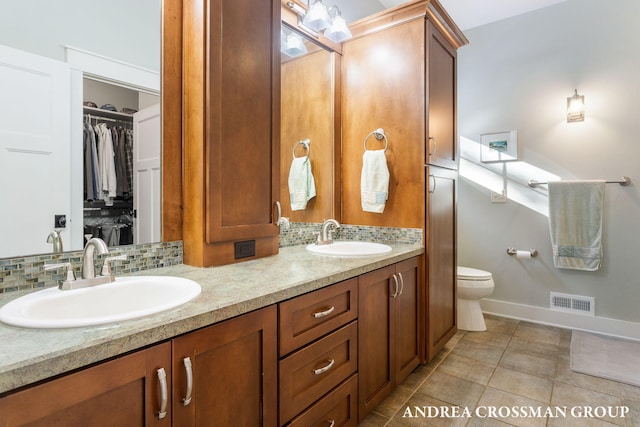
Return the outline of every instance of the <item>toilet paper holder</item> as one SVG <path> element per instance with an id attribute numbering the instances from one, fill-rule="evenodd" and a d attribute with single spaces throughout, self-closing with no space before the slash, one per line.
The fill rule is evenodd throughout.
<path id="1" fill-rule="evenodd" d="M 510 247 L 508 247 L 507 252 L 510 255 L 516 255 L 518 251 L 517 249 Z M 531 258 L 532 257 L 536 257 L 538 255 L 538 251 L 535 249 L 531 249 L 529 250 Z"/>

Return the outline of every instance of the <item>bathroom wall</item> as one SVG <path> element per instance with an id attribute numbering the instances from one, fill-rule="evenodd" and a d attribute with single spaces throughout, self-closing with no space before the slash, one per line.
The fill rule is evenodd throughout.
<path id="1" fill-rule="evenodd" d="M 4 1 L 0 18 L 0 44 L 65 62 L 65 45 L 93 52 L 152 70 L 160 71 L 160 24 L 161 4 L 160 0 L 149 0 L 141 1 L 119 0 L 100 1 L 96 0 L 66 0 L 62 2 L 34 0 Z M 151 46 L 158 46 L 154 50 Z"/>
<path id="2" fill-rule="evenodd" d="M 595 329 L 612 323 L 630 326 L 629 322 L 640 322 L 640 272 L 638 268 L 640 232 L 640 125 L 638 99 L 640 92 L 640 27 L 636 24 L 640 13 L 640 2 L 633 0 L 606 2 L 595 0 L 570 0 L 554 6 L 465 31 L 471 43 L 458 51 L 458 118 L 462 153 L 461 170 L 468 166 L 480 173 L 461 173 L 459 189 L 459 264 L 492 271 L 497 287 L 484 309 L 545 322 Z M 604 261 L 601 269 L 594 272 L 555 269 L 552 261 L 546 209 L 546 187 L 534 191 L 525 185 L 527 178 L 546 177 L 545 171 L 564 179 L 616 179 L 627 174 L 634 182 L 629 188 L 610 183 L 606 186 L 604 232 Z M 490 171 L 478 159 L 480 134 L 507 131 L 518 129 L 519 161 Z M 548 310 L 550 291 L 595 297 L 596 322 L 584 316 L 576 315 L 556 317 Z M 586 118 L 584 122 L 567 124 L 566 119 L 566 99 L 575 89 L 586 98 Z M 504 176 L 508 185 L 508 200 L 505 204 L 491 203 L 486 174 L 501 185 Z M 509 245 L 521 249 L 536 248 L 541 254 L 533 260 L 518 260 L 505 253 Z"/>

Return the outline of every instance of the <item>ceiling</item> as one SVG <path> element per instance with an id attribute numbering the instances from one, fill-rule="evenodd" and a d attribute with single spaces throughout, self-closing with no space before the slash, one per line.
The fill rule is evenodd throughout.
<path id="1" fill-rule="evenodd" d="M 449 14 L 461 29 L 465 30 L 556 4 L 567 0 L 439 0 Z M 407 2 L 404 0 L 324 0 L 326 5 L 337 4 L 348 23 L 385 9 L 397 6 Z"/>

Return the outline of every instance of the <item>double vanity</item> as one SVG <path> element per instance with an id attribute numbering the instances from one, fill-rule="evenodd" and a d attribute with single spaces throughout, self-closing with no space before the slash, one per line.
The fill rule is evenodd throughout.
<path id="1" fill-rule="evenodd" d="M 147 426 L 152 419 L 165 425 L 185 425 L 185 419 L 201 416 L 209 391 L 200 378 L 210 372 L 235 372 L 234 364 L 245 365 L 246 380 L 251 382 L 251 365 L 257 364 L 259 409 L 256 413 L 264 425 L 284 425 L 322 402 L 337 402 L 335 392 L 339 385 L 357 386 L 358 308 L 364 309 L 362 302 L 358 304 L 358 286 L 367 275 L 383 272 L 387 298 L 392 302 L 410 285 L 405 277 L 396 273 L 397 266 L 410 259 L 416 266 L 424 248 L 419 245 L 393 244 L 389 246 L 334 242 L 336 254 L 321 255 L 301 246 L 282 248 L 278 255 L 237 264 L 208 268 L 179 265 L 140 272 L 140 276 L 119 277 L 112 284 L 102 285 L 104 294 L 77 300 L 78 305 L 96 304 L 95 309 L 84 310 L 84 318 L 76 321 L 80 324 L 108 304 L 109 287 L 122 288 L 119 300 L 124 311 L 128 307 L 149 305 L 145 295 L 152 297 L 154 280 L 169 295 L 179 289 L 191 289 L 183 295 L 173 295 L 166 298 L 174 302 L 187 295 L 187 302 L 170 309 L 132 319 L 85 326 L 51 328 L 57 317 L 67 317 L 73 306 L 73 300 L 50 304 L 48 313 L 36 308 L 31 317 L 54 316 L 39 322 L 53 322 L 47 327 L 35 323 L 29 328 L 0 324 L 0 339 L 4 344 L 0 349 L 0 419 L 4 426 L 4 417 L 21 416 L 14 413 L 34 399 L 45 399 L 61 387 L 74 387 L 74 383 L 106 387 L 107 392 L 89 391 L 86 397 L 73 396 L 77 403 L 120 392 L 108 389 L 104 377 L 117 381 L 119 369 L 132 374 L 131 386 L 146 389 L 141 406 Z M 321 391 L 311 391 L 303 402 L 284 406 L 300 410 L 277 411 L 278 392 L 282 403 L 282 386 L 288 382 L 282 375 L 291 370 L 281 368 L 302 359 L 306 346 L 326 342 L 326 352 L 337 351 L 350 357 L 351 368 L 342 367 L 342 363 L 314 350 L 306 350 L 321 378 L 325 372 L 335 380 Z M 282 349 L 285 331 L 314 318 L 324 325 L 317 330 L 287 349 Z M 310 318 L 285 316 L 284 307 L 306 297 L 312 302 Z M 0 307 L 48 293 L 81 292 L 85 290 L 63 291 L 48 289 L 25 295 L 21 292 L 5 294 L 0 299 Z M 234 373 L 232 377 L 214 379 L 231 401 L 234 392 L 221 386 L 243 387 L 237 384 L 242 375 Z M 215 341 L 228 339 L 221 352 L 206 347 Z M 239 346 L 241 357 L 226 355 L 234 346 Z M 289 378 L 289 387 L 302 387 L 295 378 Z M 351 338 L 350 348 L 340 341 L 345 335 Z M 349 297 L 342 296 L 345 286 L 352 292 Z M 413 280 L 414 293 L 418 288 L 417 276 Z M 229 402 L 230 408 L 239 409 L 238 403 Z M 126 362 L 138 367 L 117 367 Z M 344 310 L 351 310 L 351 317 L 344 317 Z M 334 369 L 345 374 L 338 377 L 333 374 Z M 362 256 L 370 250 L 380 254 Z M 83 373 L 93 379 L 80 380 Z M 191 409 L 199 401 L 199 409 Z M 356 422 L 356 412 L 350 416 Z M 245 396 L 248 403 L 253 396 Z"/>

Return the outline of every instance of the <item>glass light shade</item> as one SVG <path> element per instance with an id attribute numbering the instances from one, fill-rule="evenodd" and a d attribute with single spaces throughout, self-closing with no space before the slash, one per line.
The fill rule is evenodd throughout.
<path id="1" fill-rule="evenodd" d="M 352 37 L 352 34 L 347 26 L 346 22 L 342 16 L 338 15 L 333 18 L 332 23 L 327 29 L 323 35 L 334 42 L 339 43 Z"/>
<path id="2" fill-rule="evenodd" d="M 331 19 L 329 15 L 326 6 L 322 2 L 322 0 L 316 0 L 310 7 L 303 20 L 303 24 L 308 27 L 315 31 L 319 32 L 327 28 L 331 23 Z"/>
<path id="3" fill-rule="evenodd" d="M 298 35 L 294 34 L 290 34 L 287 38 L 286 44 L 282 50 L 282 52 L 286 54 L 291 57 L 299 56 L 307 53 L 307 49 L 302 40 Z"/>
<path id="4" fill-rule="evenodd" d="M 576 89 L 573 96 L 567 98 L 567 122 L 571 122 L 584 121 L 585 111 L 584 96 L 578 94 Z"/>

